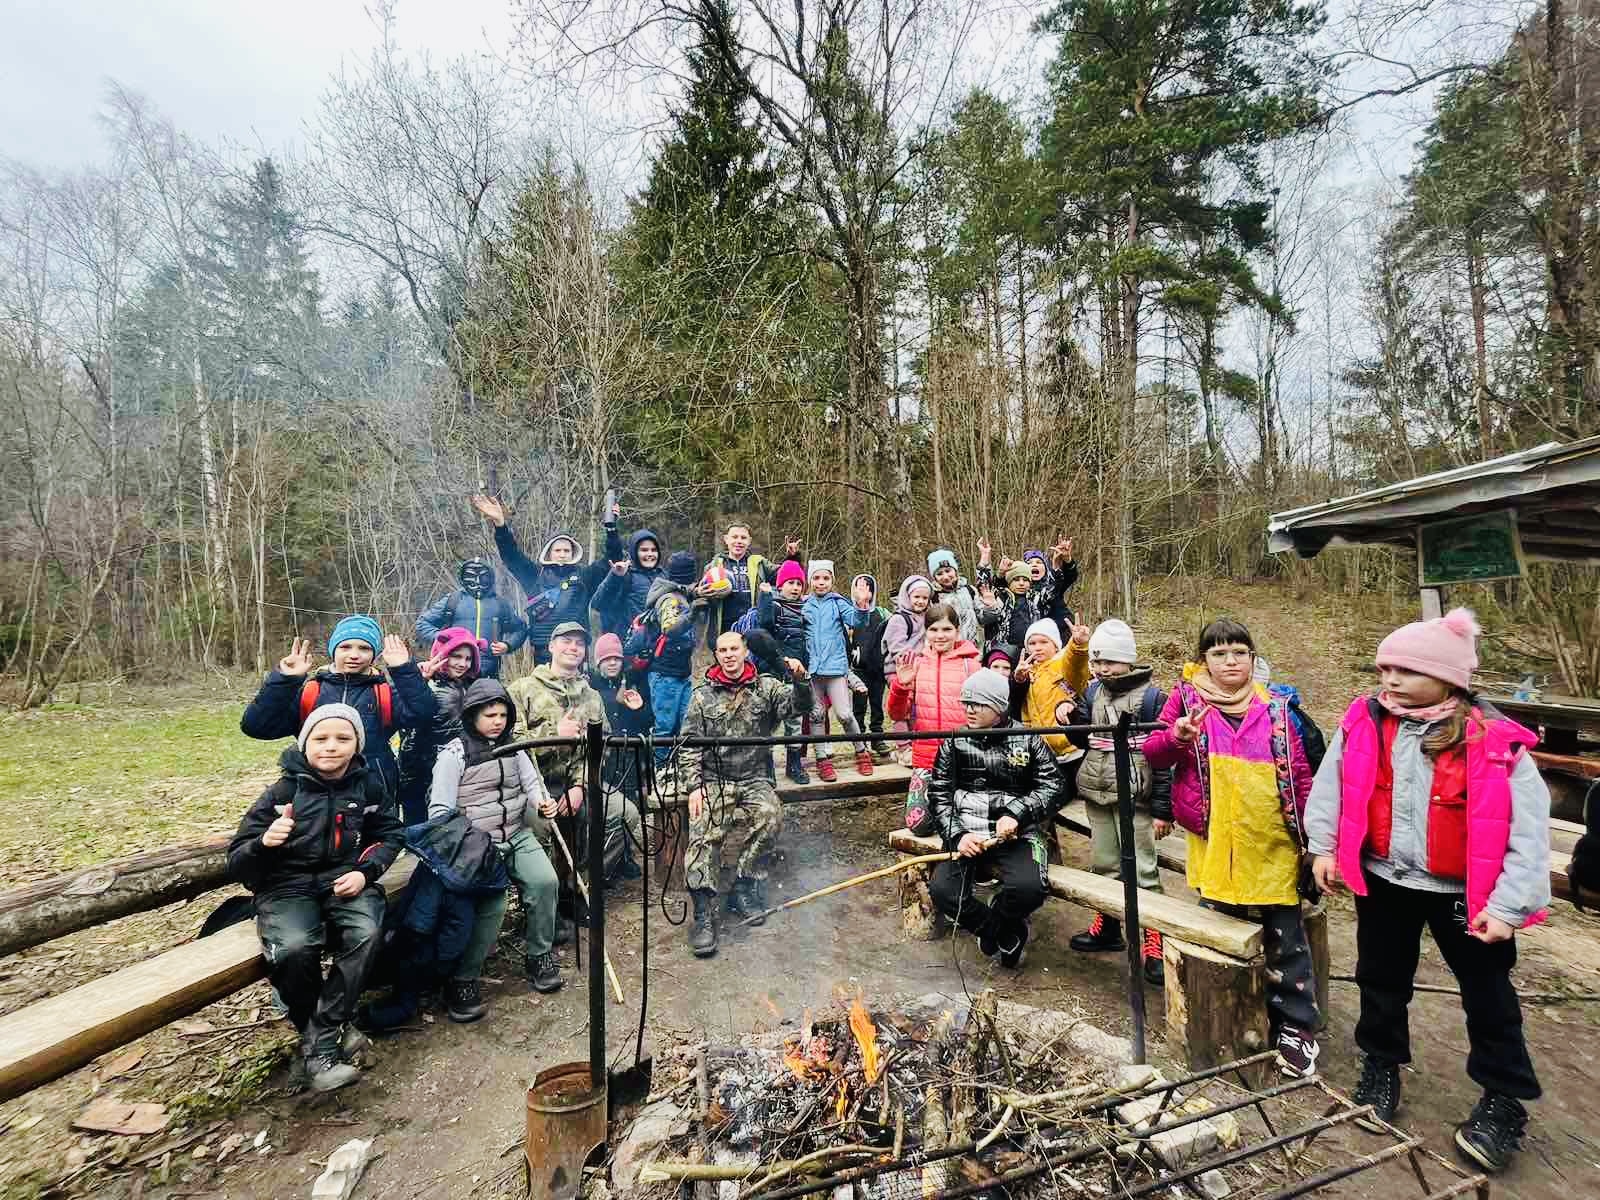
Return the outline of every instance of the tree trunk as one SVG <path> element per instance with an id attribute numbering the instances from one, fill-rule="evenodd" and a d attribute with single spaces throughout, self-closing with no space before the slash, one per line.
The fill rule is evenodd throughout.
<path id="1" fill-rule="evenodd" d="M 1026 262 L 1022 240 L 1019 236 L 1016 247 L 1017 273 L 1018 366 L 1020 410 L 1019 434 L 1021 443 L 1026 446 L 1030 436 L 1030 412 L 1032 401 L 1028 369 L 1027 326 L 1027 295 Z"/>
<path id="2" fill-rule="evenodd" d="M 1123 619 L 1132 624 L 1135 620 L 1132 548 L 1134 502 L 1130 461 L 1134 440 L 1135 413 L 1137 396 L 1139 279 L 1136 275 L 1125 274 L 1120 279 L 1122 312 L 1121 325 L 1123 357 L 1119 393 L 1117 478 L 1118 486 L 1119 570 Z M 1140 212 L 1137 199 L 1131 197 L 1127 206 L 1127 245 L 1132 246 L 1140 240 Z"/>
<path id="3" fill-rule="evenodd" d="M 1485 266 L 1481 243 L 1475 235 L 1469 235 L 1466 250 L 1466 265 L 1473 330 L 1474 359 L 1473 364 L 1473 381 L 1474 403 L 1478 427 L 1480 459 L 1486 460 L 1492 456 L 1492 439 L 1487 380 L 1486 323 L 1486 297 Z"/>
<path id="4" fill-rule="evenodd" d="M 226 851 L 232 835 L 224 833 L 196 842 L 137 854 L 0 893 L 0 957 L 121 917 L 185 900 L 226 885 Z"/>

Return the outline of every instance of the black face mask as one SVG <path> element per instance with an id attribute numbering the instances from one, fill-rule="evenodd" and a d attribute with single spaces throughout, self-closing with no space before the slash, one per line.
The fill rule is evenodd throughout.
<path id="1" fill-rule="evenodd" d="M 458 578 L 462 588 L 468 595 L 476 599 L 481 599 L 493 593 L 494 575 L 492 567 L 483 559 L 474 559 L 463 563 L 458 573 Z"/>

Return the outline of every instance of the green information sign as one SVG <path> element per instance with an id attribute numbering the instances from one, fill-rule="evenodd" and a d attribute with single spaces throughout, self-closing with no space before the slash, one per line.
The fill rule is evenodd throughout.
<path id="1" fill-rule="evenodd" d="M 1514 510 L 1506 510 L 1435 522 L 1418 527 L 1419 585 L 1425 589 L 1451 584 L 1521 577 L 1526 569 Z"/>

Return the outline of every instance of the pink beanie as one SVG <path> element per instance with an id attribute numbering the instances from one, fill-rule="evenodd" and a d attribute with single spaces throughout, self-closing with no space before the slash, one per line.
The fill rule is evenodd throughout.
<path id="1" fill-rule="evenodd" d="M 807 580 L 805 569 L 799 561 L 786 559 L 779 568 L 776 578 L 776 584 L 780 587 L 789 580 L 795 580 L 804 584 Z"/>
<path id="2" fill-rule="evenodd" d="M 617 634 L 608 632 L 600 636 L 595 643 L 594 654 L 595 662 L 599 663 L 609 658 L 623 658 L 623 646 L 620 638 Z"/>
<path id="3" fill-rule="evenodd" d="M 1441 618 L 1409 624 L 1391 633 L 1381 642 L 1375 661 L 1379 667 L 1392 666 L 1423 674 L 1465 690 L 1469 689 L 1471 673 L 1479 666 L 1474 642 L 1481 631 L 1471 610 L 1457 607 Z"/>

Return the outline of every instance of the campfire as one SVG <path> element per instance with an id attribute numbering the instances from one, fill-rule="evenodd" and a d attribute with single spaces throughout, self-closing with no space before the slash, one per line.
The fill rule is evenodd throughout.
<path id="1" fill-rule="evenodd" d="M 1003 1003 L 989 990 L 974 998 L 936 996 L 874 1004 L 858 992 L 774 1031 L 686 1049 L 680 1081 L 640 1112 L 613 1150 L 609 1195 L 693 1196 L 695 1200 L 793 1200 L 814 1194 L 836 1200 L 960 1200 L 966 1196 L 1135 1199 L 1170 1195 L 1286 1199 L 1318 1192 L 1336 1179 L 1390 1165 L 1409 1168 L 1390 1190 L 1397 1196 L 1420 1183 L 1423 1200 L 1461 1195 L 1472 1182 L 1397 1129 L 1378 1135 L 1356 1131 L 1352 1121 L 1369 1116 L 1318 1079 L 1281 1081 L 1270 1053 L 1172 1080 L 1150 1067 L 1126 1065 L 1126 1042 L 1093 1029 L 1076 1014 Z M 1430 1191 L 1429 1173 L 1443 1177 L 1443 1190 Z"/>

